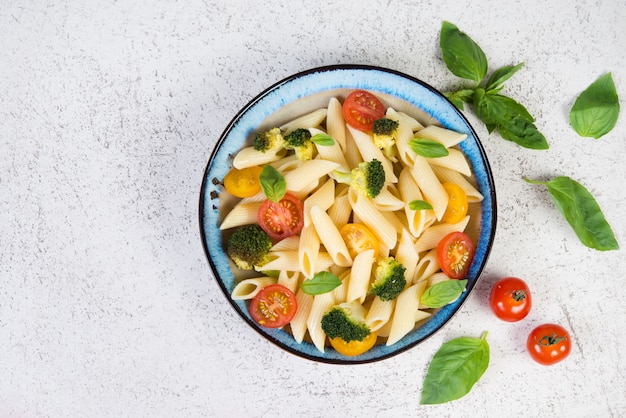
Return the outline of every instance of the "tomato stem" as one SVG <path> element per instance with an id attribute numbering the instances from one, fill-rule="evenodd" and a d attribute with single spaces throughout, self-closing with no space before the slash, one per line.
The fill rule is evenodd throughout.
<path id="1" fill-rule="evenodd" d="M 536 343 L 543 346 L 547 346 L 554 345 L 567 338 L 568 337 L 562 336 L 557 336 L 557 334 L 553 332 L 551 335 L 545 335 Z"/>

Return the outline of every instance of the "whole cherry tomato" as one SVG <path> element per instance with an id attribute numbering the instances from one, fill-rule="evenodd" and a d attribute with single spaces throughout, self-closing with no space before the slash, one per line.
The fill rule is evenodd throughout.
<path id="1" fill-rule="evenodd" d="M 543 324 L 531 331 L 527 340 L 527 348 L 530 355 L 534 360 L 543 365 L 552 365 L 563 360 L 570 354 L 571 348 L 571 337 L 567 330 L 558 324 Z"/>
<path id="2" fill-rule="evenodd" d="M 491 309 L 498 318 L 504 321 L 511 322 L 516 322 L 526 317 L 530 311 L 532 306 L 532 299 L 530 289 L 524 281 L 515 277 L 505 277 L 496 282 L 491 289 L 490 298 L 490 305 Z"/>

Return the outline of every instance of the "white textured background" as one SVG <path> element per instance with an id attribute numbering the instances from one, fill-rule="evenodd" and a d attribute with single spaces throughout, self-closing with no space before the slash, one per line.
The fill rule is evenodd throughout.
<path id="1" fill-rule="evenodd" d="M 350 1 L 333 2 L 214 0 L 162 1 L 39 1 L 3 0 L 0 13 L 0 417 L 21 417 L 378 416 L 488 417 L 513 416 L 626 417 L 625 305 L 626 180 L 626 9 L 620 0 L 511 1 Z M 383 362 L 353 367 L 318 364 L 288 354 L 263 340 L 237 317 L 213 279 L 200 242 L 197 206 L 204 167 L 217 138 L 236 111 L 264 88 L 291 74 L 315 66 L 340 63 L 380 65 L 413 75 L 444 91 L 462 85 L 444 66 L 438 46 L 441 20 L 449 20 L 471 36 L 485 51 L 492 68 L 524 61 L 527 65 L 508 82 L 504 92 L 525 104 L 550 142 L 550 151 L 528 151 L 491 134 L 467 111 L 490 157 L 498 192 L 498 232 L 486 272 L 463 308 L 443 330 L 417 348 Z M 421 385 L 431 357 L 443 342 L 458 336 L 477 336 L 488 330 L 492 364 L 468 396 L 443 406 L 419 406 Z M 595 195 L 623 249 L 603 254 L 583 247 L 552 204 L 544 188 L 523 183 L 522 176 L 545 179 L 564 174 L 579 180 Z M 611 70 L 623 110 L 616 128 L 600 141 L 578 137 L 568 125 L 568 112 L 576 96 L 596 78 Z M 534 309 L 524 321 L 514 324 L 500 322 L 488 310 L 487 297 L 491 284 L 505 274 L 523 277 L 534 291 Z M 534 364 L 523 348 L 528 331 L 543 322 L 558 322 L 570 330 L 575 341 L 570 358 L 554 367 Z"/>

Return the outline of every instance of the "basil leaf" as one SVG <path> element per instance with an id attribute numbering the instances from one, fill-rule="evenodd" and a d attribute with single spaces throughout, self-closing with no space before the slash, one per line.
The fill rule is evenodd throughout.
<path id="1" fill-rule="evenodd" d="M 259 177 L 262 190 L 266 197 L 270 200 L 276 202 L 280 201 L 284 196 L 286 192 L 286 182 L 284 176 L 273 167 L 270 165 L 265 165 Z"/>
<path id="2" fill-rule="evenodd" d="M 325 146 L 330 146 L 334 145 L 335 141 L 334 140 L 330 135 L 326 134 L 321 134 L 321 133 L 315 135 L 311 137 L 311 141 L 318 145 Z"/>
<path id="3" fill-rule="evenodd" d="M 422 295 L 420 299 L 421 303 L 431 308 L 440 308 L 454 301 L 462 294 L 466 287 L 467 280 L 448 280 L 436 283 L 427 289 Z"/>
<path id="4" fill-rule="evenodd" d="M 431 204 L 423 200 L 414 200 L 410 202 L 409 203 L 409 208 L 416 211 L 419 210 L 432 210 L 433 208 Z"/>
<path id="5" fill-rule="evenodd" d="M 464 111 L 464 103 L 472 103 L 472 99 L 474 94 L 474 89 L 464 89 L 454 92 L 444 92 L 444 96 L 448 98 L 459 110 Z"/>
<path id="6" fill-rule="evenodd" d="M 561 176 L 548 181 L 541 181 L 524 178 L 529 184 L 541 184 L 547 187 L 553 201 L 558 209 L 572 227 L 577 236 L 585 246 L 601 251 L 618 250 L 619 246 L 612 230 L 605 218 L 596 200 L 584 186 L 569 177 Z"/>
<path id="7" fill-rule="evenodd" d="M 507 117 L 520 116 L 534 123 L 534 119 L 524 106 L 509 97 L 497 94 L 488 93 L 483 89 L 476 89 L 474 97 L 474 102 L 476 109 L 477 116 L 486 124 L 490 124 L 497 125 Z"/>
<path id="8" fill-rule="evenodd" d="M 580 136 L 587 137 L 599 138 L 613 129 L 617 121 L 620 107 L 616 90 L 611 73 L 608 73 L 600 77 L 578 96 L 570 112 L 570 123 L 573 128 Z"/>
<path id="9" fill-rule="evenodd" d="M 317 295 L 326 293 L 331 291 L 341 285 L 342 281 L 335 275 L 328 272 L 323 271 L 315 274 L 313 278 L 304 280 L 300 286 L 303 292 L 310 295 Z"/>
<path id="10" fill-rule="evenodd" d="M 503 139 L 510 140 L 525 148 L 541 150 L 550 148 L 547 141 L 533 123 L 534 119 L 523 105 L 512 99 L 503 95 L 487 93 L 482 89 L 476 89 L 474 99 L 476 114 L 487 126 L 490 133 L 497 128 Z"/>
<path id="11" fill-rule="evenodd" d="M 427 374 L 424 380 L 420 404 L 439 404 L 458 399 L 469 393 L 474 384 L 480 379 L 489 365 L 490 355 L 489 345 L 486 340 L 487 331 L 480 338 L 460 337 L 444 343 L 434 356 L 429 366 Z"/>
<path id="12" fill-rule="evenodd" d="M 462 78 L 472 80 L 478 83 L 485 77 L 488 67 L 487 58 L 482 50 L 469 36 L 462 32 L 453 24 L 443 20 L 440 35 L 440 46 L 445 64 L 450 71 L 455 75 Z"/>
<path id="13" fill-rule="evenodd" d="M 431 139 L 419 138 L 415 138 L 411 140 L 410 139 L 409 144 L 410 148 L 418 155 L 428 158 L 437 158 L 449 155 L 449 153 L 446 147 L 440 143 L 436 141 Z"/>
<path id="14" fill-rule="evenodd" d="M 524 63 L 521 63 L 514 66 L 505 66 L 498 69 L 492 73 L 486 84 L 485 89 L 488 93 L 494 90 L 500 90 L 504 82 L 511 78 L 513 74 L 523 67 Z"/>
<path id="15" fill-rule="evenodd" d="M 549 144 L 544 136 L 536 127 L 532 122 L 519 115 L 512 117 L 508 117 L 501 121 L 497 126 L 498 131 L 503 139 L 512 141 L 525 148 L 539 150 L 544 150 L 549 148 Z"/>

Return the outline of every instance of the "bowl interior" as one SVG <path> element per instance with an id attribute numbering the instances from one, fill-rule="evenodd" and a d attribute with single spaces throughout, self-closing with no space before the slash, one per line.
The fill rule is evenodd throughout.
<path id="1" fill-rule="evenodd" d="M 390 357 L 418 344 L 439 330 L 458 310 L 473 289 L 487 261 L 495 233 L 496 219 L 495 189 L 488 161 L 477 136 L 467 120 L 445 97 L 427 84 L 409 76 L 383 68 L 363 66 L 334 66 L 314 69 L 294 75 L 270 87 L 252 100 L 234 117 L 221 136 L 207 164 L 200 195 L 200 228 L 204 248 L 215 277 L 228 300 L 241 317 L 254 329 L 267 339 L 294 354 L 316 361 L 347 364 L 370 362 Z M 358 357 L 346 357 L 330 349 L 321 354 L 312 343 L 304 342 L 298 345 L 289 333 L 280 329 L 271 329 L 258 326 L 250 317 L 245 301 L 232 301 L 230 294 L 238 279 L 233 273 L 229 259 L 222 246 L 223 237 L 219 227 L 224 214 L 235 203 L 222 192 L 220 182 L 231 168 L 232 156 L 240 149 L 251 142 L 251 138 L 257 130 L 270 128 L 327 105 L 330 97 L 344 98 L 353 89 L 364 89 L 375 93 L 385 105 L 413 116 L 425 125 L 435 124 L 467 135 L 467 139 L 459 145 L 472 167 L 475 184 L 484 197 L 480 205 L 474 206 L 467 232 L 476 242 L 476 255 L 469 271 L 467 290 L 455 302 L 440 309 L 416 329 L 392 346 L 378 345 Z"/>

